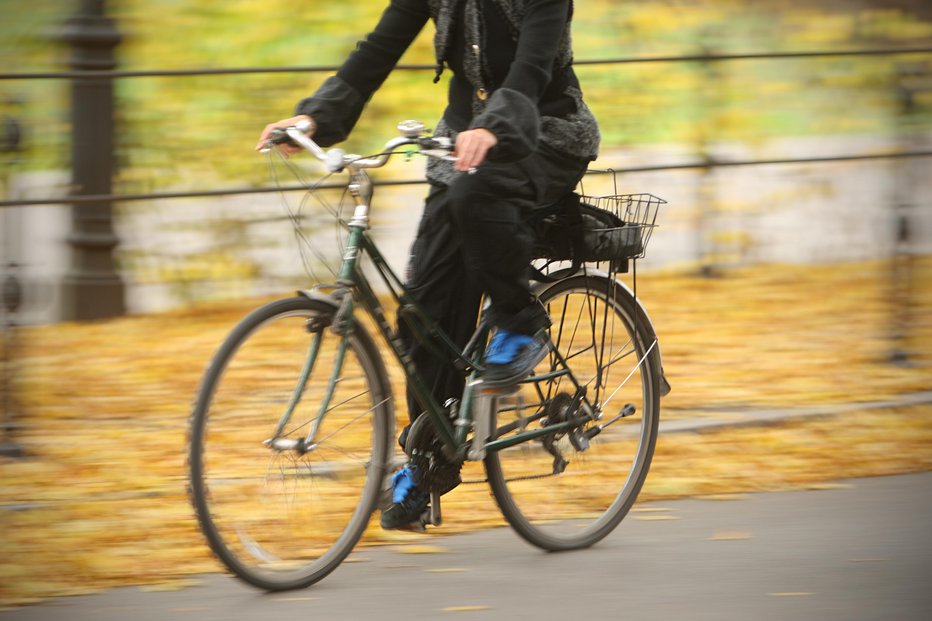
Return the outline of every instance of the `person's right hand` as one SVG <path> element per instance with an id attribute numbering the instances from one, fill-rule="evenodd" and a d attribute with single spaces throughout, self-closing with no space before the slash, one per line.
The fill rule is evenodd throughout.
<path id="1" fill-rule="evenodd" d="M 316 124 L 310 116 L 306 115 L 300 115 L 290 118 L 281 120 L 266 126 L 260 136 L 259 142 L 256 147 L 257 151 L 267 148 L 267 142 L 274 129 L 285 129 L 293 126 L 302 121 L 306 121 L 310 122 L 310 128 L 307 133 L 309 137 L 313 136 L 316 130 Z M 290 156 L 303 150 L 299 147 L 288 144 L 279 144 L 274 147 L 285 156 Z"/>

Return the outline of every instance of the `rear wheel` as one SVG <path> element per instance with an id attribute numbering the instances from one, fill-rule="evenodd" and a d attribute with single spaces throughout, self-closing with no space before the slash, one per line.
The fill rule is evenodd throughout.
<path id="1" fill-rule="evenodd" d="M 645 480 L 654 449 L 659 421 L 659 385 L 661 373 L 659 354 L 651 324 L 626 288 L 612 278 L 578 275 L 548 285 L 538 296 L 553 320 L 549 336 L 577 382 L 566 375 L 553 375 L 564 368 L 559 356 L 552 353 L 536 367 L 537 381 L 525 384 L 513 396 L 497 398 L 496 438 L 501 439 L 562 421 L 580 421 L 572 431 L 552 434 L 486 455 L 485 464 L 492 491 L 507 521 L 526 541 L 550 551 L 588 547 L 606 536 L 618 525 L 633 504 Z"/>
<path id="2" fill-rule="evenodd" d="M 375 507 L 390 455 L 394 424 L 390 386 L 382 361 L 370 336 L 358 325 L 345 339 L 328 328 L 334 309 L 324 302 L 298 297 L 271 303 L 253 312 L 234 329 L 212 361 L 202 382 L 192 416 L 189 455 L 191 497 L 203 532 L 216 556 L 238 577 L 263 589 L 279 590 L 303 587 L 320 580 L 338 566 L 360 538 Z M 319 424 L 310 444 L 304 447 L 304 438 Z"/>

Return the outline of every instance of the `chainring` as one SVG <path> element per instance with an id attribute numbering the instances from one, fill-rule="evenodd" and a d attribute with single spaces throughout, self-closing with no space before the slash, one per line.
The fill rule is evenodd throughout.
<path id="1" fill-rule="evenodd" d="M 421 475 L 417 486 L 428 492 L 436 492 L 442 495 L 447 493 L 459 485 L 462 481 L 460 474 L 463 465 L 462 461 L 452 462 L 444 455 L 441 441 L 437 434 L 432 420 L 428 414 L 424 413 L 411 424 L 405 443 L 405 452 L 408 456 L 411 464 L 417 467 Z"/>

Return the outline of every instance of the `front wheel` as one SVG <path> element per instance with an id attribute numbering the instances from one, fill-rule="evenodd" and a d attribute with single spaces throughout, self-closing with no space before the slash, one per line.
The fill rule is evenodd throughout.
<path id="1" fill-rule="evenodd" d="M 391 454 L 394 423 L 390 383 L 374 342 L 359 324 L 344 338 L 329 330 L 334 307 L 320 301 L 297 297 L 267 304 L 250 314 L 233 330 L 212 361 L 201 383 L 191 421 L 189 455 L 191 497 L 202 530 L 213 552 L 238 577 L 267 591 L 305 587 L 328 575 L 348 555 L 364 531 L 375 508 Z"/>
<path id="2" fill-rule="evenodd" d="M 658 430 L 661 367 L 656 337 L 648 319 L 627 290 L 612 278 L 579 274 L 549 285 L 538 294 L 552 321 L 549 335 L 559 355 L 552 353 L 535 368 L 536 381 L 524 384 L 514 396 L 498 399 L 495 437 L 500 440 L 553 423 L 586 420 L 568 432 L 552 434 L 487 454 L 485 464 L 493 495 L 508 522 L 526 541 L 551 551 L 585 548 L 604 538 L 620 523 L 635 501 L 649 469 Z M 560 374 L 567 366 L 572 375 Z"/>

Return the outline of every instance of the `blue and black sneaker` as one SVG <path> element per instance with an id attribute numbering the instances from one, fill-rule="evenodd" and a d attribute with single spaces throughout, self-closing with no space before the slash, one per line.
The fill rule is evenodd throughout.
<path id="1" fill-rule="evenodd" d="M 499 328 L 494 334 L 485 353 L 484 359 L 485 369 L 481 375 L 483 382 L 488 385 L 495 386 L 500 386 L 516 382 L 529 374 L 537 363 L 547 354 L 547 339 L 546 334 L 543 330 L 532 336 Z"/>
<path id="2" fill-rule="evenodd" d="M 380 523 L 383 529 L 390 530 L 407 528 L 418 521 L 429 503 L 430 494 L 418 487 L 419 477 L 418 467 L 409 464 L 392 476 L 392 483 L 393 489 L 392 504 L 381 514 Z"/>

